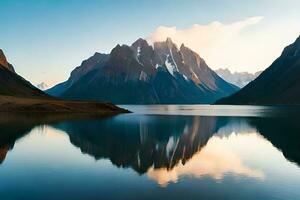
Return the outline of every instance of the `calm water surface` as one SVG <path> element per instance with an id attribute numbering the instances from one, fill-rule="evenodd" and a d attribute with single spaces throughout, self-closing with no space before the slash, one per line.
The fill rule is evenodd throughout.
<path id="1" fill-rule="evenodd" d="M 30 116 L 0 116 L 0 200 L 24 199 L 168 199 L 260 199 L 264 200 L 273 199 L 300 199 L 300 133 L 299 120 L 297 108 L 271 107 L 215 106 L 174 106 L 123 106 L 136 113 L 96 119 L 74 119 L 66 117 L 53 120 L 49 118 L 34 118 Z"/>

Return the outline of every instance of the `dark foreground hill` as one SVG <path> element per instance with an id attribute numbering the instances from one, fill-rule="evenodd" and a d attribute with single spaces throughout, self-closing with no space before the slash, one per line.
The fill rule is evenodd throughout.
<path id="1" fill-rule="evenodd" d="M 12 65 L 8 63 L 4 54 L 0 49 L 0 112 L 34 112 L 65 113 L 93 113 L 104 114 L 111 113 L 128 112 L 109 103 L 103 103 L 87 101 L 68 101 L 51 97 L 47 94 L 33 86 L 30 82 L 27 81 L 16 73 Z"/>
<path id="2" fill-rule="evenodd" d="M 35 87 L 29 82 L 27 81 L 16 73 L 13 67 L 10 63 L 8 63 L 4 54 L 2 50 L 0 48 L 0 93 L 1 95 L 5 95 L 19 97 L 26 97 L 45 98 L 49 97 L 47 94 L 41 91 Z"/>

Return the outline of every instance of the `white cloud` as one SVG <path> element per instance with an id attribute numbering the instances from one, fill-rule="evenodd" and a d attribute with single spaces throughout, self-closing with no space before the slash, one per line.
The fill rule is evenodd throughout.
<path id="1" fill-rule="evenodd" d="M 260 23 L 262 23 L 263 17 L 252 17 L 244 20 L 226 24 L 217 21 L 204 25 L 196 24 L 191 27 L 183 29 L 179 29 L 176 27 L 170 27 L 160 26 L 146 39 L 151 43 L 164 40 L 168 37 L 171 37 L 173 41 L 179 45 L 183 43 L 195 51 L 206 60 L 210 67 L 214 69 L 225 67 L 235 71 L 248 71 L 253 72 L 264 69 L 270 65 L 275 58 L 279 56 L 283 48 L 288 45 L 287 41 L 292 41 L 297 33 L 296 31 L 288 35 L 287 31 L 280 30 L 273 27 L 259 26 Z M 255 29 L 249 29 L 253 27 Z"/>

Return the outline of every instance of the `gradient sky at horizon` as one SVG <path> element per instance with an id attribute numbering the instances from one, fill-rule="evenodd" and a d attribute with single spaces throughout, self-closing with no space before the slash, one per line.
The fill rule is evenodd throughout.
<path id="1" fill-rule="evenodd" d="M 261 20 L 253 25 L 249 25 L 235 33 L 227 45 L 236 41 L 240 45 L 227 48 L 233 52 L 223 57 L 208 57 L 207 63 L 214 69 L 226 67 L 234 71 L 248 71 L 252 72 L 265 69 L 281 52 L 284 47 L 293 42 L 300 33 L 299 21 L 300 17 L 300 0 L 254 0 L 250 1 L 226 0 L 212 0 L 208 1 L 192 0 L 156 0 L 152 1 L 140 0 L 129 0 L 125 1 L 117 0 L 88 0 L 0 0 L 0 48 L 3 49 L 10 63 L 14 65 L 17 72 L 34 84 L 45 82 L 50 86 L 67 79 L 70 73 L 75 67 L 80 65 L 81 61 L 93 55 L 95 51 L 108 53 L 117 44 L 130 44 L 138 38 L 148 38 L 159 26 L 174 27 L 181 33 L 187 30 L 195 24 L 202 25 L 207 29 L 212 22 L 217 21 L 224 25 L 226 31 L 230 24 L 241 22 L 246 23 L 248 18 L 261 16 Z M 205 51 L 196 46 L 193 50 L 198 52 Z M 209 46 L 217 51 L 218 43 Z M 224 50 L 224 45 L 220 50 L 221 55 Z M 198 37 L 207 37 L 202 35 Z"/>

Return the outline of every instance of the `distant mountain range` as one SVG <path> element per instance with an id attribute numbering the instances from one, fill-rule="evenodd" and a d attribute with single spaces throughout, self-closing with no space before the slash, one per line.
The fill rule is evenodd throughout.
<path id="1" fill-rule="evenodd" d="M 296 41 L 292 44 L 286 47 L 279 58 L 276 59 L 271 66 L 261 73 L 261 75 L 242 89 L 236 93 L 229 97 L 221 99 L 216 103 L 221 104 L 287 104 L 300 104 L 300 40 L 299 36 Z"/>
<path id="2" fill-rule="evenodd" d="M 219 76 L 228 82 L 233 84 L 241 88 L 242 88 L 259 76 L 262 72 L 263 71 L 259 71 L 255 73 L 243 72 L 231 72 L 229 69 L 225 68 L 226 69 L 219 68 L 221 69 L 215 70 L 215 71 Z"/>
<path id="3" fill-rule="evenodd" d="M 145 39 L 139 39 L 130 46 L 124 45 L 118 45 L 112 50 L 110 54 L 104 54 L 96 53 L 88 59 L 83 61 L 81 65 L 73 70 L 68 80 L 53 87 L 45 92 L 51 95 L 69 99 L 78 99 L 108 101 L 119 104 L 172 104 L 205 103 L 212 103 L 221 97 L 225 97 L 237 91 L 239 88 L 234 85 L 227 82 L 217 75 L 214 71 L 210 69 L 202 58 L 196 53 L 182 44 L 179 49 L 169 37 L 166 41 L 153 43 L 153 46 L 149 45 Z"/>
<path id="4" fill-rule="evenodd" d="M 41 83 L 36 85 L 36 87 L 43 91 L 48 89 L 49 88 L 47 84 L 44 82 Z"/>

